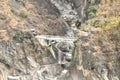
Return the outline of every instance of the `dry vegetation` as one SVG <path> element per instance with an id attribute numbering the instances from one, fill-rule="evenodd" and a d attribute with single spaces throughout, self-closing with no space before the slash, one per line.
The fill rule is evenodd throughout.
<path id="1" fill-rule="evenodd" d="M 101 0 L 100 4 L 97 6 L 90 7 L 90 10 L 88 10 L 94 13 L 94 18 L 90 19 L 87 21 L 85 22 L 89 25 L 91 25 L 95 27 L 103 29 L 105 33 L 104 32 L 104 36 L 106 34 L 107 36 L 108 32 L 110 34 L 115 34 L 113 36 L 119 37 L 118 36 L 120 35 L 119 31 L 120 33 L 120 0 Z"/>

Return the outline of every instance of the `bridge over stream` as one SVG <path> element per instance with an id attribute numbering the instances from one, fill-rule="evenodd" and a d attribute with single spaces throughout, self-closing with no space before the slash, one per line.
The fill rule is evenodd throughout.
<path id="1" fill-rule="evenodd" d="M 39 35 L 35 36 L 35 38 L 40 39 L 53 40 L 59 42 L 65 42 L 63 41 L 67 42 L 65 41 L 69 42 L 73 42 L 77 40 L 79 38 L 75 37 L 70 37 L 60 36 L 48 35 Z"/>

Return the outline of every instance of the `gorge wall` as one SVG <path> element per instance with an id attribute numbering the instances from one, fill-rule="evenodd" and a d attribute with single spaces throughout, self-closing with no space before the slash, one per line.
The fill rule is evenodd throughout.
<path id="1" fill-rule="evenodd" d="M 119 37 L 120 31 L 120 23 L 119 25 L 120 19 L 120 0 L 35 0 L 1 0 L 0 5 L 0 80 L 119 80 L 120 78 L 120 35 Z M 92 19 L 89 19 L 90 15 L 88 10 L 93 11 L 92 14 Z M 114 27 L 105 28 L 109 24 Z"/>

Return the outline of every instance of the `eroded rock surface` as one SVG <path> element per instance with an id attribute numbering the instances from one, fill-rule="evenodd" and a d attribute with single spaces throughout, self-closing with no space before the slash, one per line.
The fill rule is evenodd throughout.
<path id="1" fill-rule="evenodd" d="M 119 80 L 120 78 L 120 45 L 119 38 L 114 37 L 110 35 L 106 38 L 101 28 L 95 28 L 92 24 L 92 26 L 85 24 L 82 28 L 81 24 L 88 18 L 87 9 L 90 4 L 98 4 L 99 0 L 35 0 L 1 0 L 0 5 L 0 80 Z M 108 0 L 102 0 L 103 3 L 111 2 Z M 120 30 L 119 25 L 115 31 Z M 113 37 L 114 38 L 118 39 L 114 41 Z M 119 4 L 119 0 L 114 0 L 117 1 Z M 101 15 L 105 15 L 102 12 Z M 115 35 L 118 36 L 120 35 Z M 111 0 L 113 2 L 115 2 Z"/>

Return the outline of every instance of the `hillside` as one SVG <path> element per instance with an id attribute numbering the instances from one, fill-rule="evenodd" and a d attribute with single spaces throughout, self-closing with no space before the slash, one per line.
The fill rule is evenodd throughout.
<path id="1" fill-rule="evenodd" d="M 120 80 L 120 0 L 0 0 L 0 80 Z"/>

